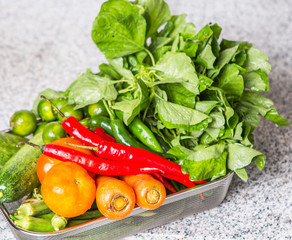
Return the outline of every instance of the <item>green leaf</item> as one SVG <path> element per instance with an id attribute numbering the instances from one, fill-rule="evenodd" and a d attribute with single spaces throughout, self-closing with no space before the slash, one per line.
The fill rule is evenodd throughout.
<path id="1" fill-rule="evenodd" d="M 211 43 L 212 45 L 212 39 L 211 37 L 203 49 L 197 57 L 195 61 L 195 62 L 200 64 L 206 68 L 207 69 L 213 69 L 214 67 L 213 65 L 216 59 L 216 57 L 213 53 Z"/>
<path id="2" fill-rule="evenodd" d="M 122 57 L 118 58 L 116 58 L 108 60 L 110 65 L 124 78 L 127 79 L 132 80 L 134 77 L 131 71 L 125 68 L 124 67 L 124 61 Z"/>
<path id="3" fill-rule="evenodd" d="M 218 101 L 198 101 L 195 106 L 195 109 L 204 113 L 208 115 L 209 115 L 212 110 L 216 107 L 219 106 L 221 106 L 221 103 Z"/>
<path id="4" fill-rule="evenodd" d="M 257 70 L 259 69 L 267 75 L 268 75 L 271 69 L 271 65 L 268 62 L 268 58 L 264 53 L 257 49 L 252 47 L 247 52 L 247 59 L 243 67 L 250 71 Z"/>
<path id="5" fill-rule="evenodd" d="M 269 82 L 266 74 L 260 70 L 259 69 L 246 73 L 242 74 L 242 76 L 244 80 L 244 87 L 249 89 L 252 91 L 268 91 L 269 89 Z"/>
<path id="6" fill-rule="evenodd" d="M 138 6 L 134 5 L 129 2 L 125 0 L 112 0 L 104 3 L 101 8 L 99 15 L 97 16 L 93 23 L 92 31 L 91 35 L 93 40 L 97 46 L 104 55 L 109 59 L 123 56 L 128 55 L 144 50 L 145 39 L 146 29 L 146 22 L 143 16 L 140 16 L 141 10 Z"/>
<path id="7" fill-rule="evenodd" d="M 43 99 L 40 96 L 42 95 L 49 99 L 55 99 L 60 97 L 64 97 L 64 94 L 60 92 L 53 90 L 49 88 L 46 89 L 40 93 L 36 99 L 33 104 L 32 110 L 31 111 L 37 116 L 39 116 L 38 111 L 38 106 L 39 102 Z"/>
<path id="8" fill-rule="evenodd" d="M 239 73 L 239 69 L 233 64 L 228 64 L 223 68 L 218 77 L 218 87 L 224 90 L 225 93 L 229 99 L 238 99 L 242 95 L 244 88 L 244 83 L 243 78 Z"/>
<path id="9" fill-rule="evenodd" d="M 290 122 L 286 119 L 280 115 L 278 113 L 276 109 L 277 108 L 271 108 L 266 114 L 264 117 L 275 123 L 280 127 L 282 126 L 286 126 L 290 125 Z"/>
<path id="10" fill-rule="evenodd" d="M 212 142 L 214 140 L 218 140 L 220 132 L 221 129 L 217 128 L 209 127 L 205 129 L 205 133 L 206 133 L 212 138 Z"/>
<path id="11" fill-rule="evenodd" d="M 221 50 L 219 57 L 216 60 L 214 66 L 215 69 L 212 69 L 208 70 L 207 75 L 209 77 L 213 79 L 218 75 L 223 67 L 230 62 L 233 57 L 237 51 L 238 49 L 238 45 L 234 45 L 236 46 L 226 49 L 225 48 L 222 52 Z"/>
<path id="12" fill-rule="evenodd" d="M 166 91 L 169 101 L 170 101 L 177 104 L 185 106 L 190 108 L 194 108 L 196 100 L 196 95 L 185 88 L 182 84 L 176 83 L 174 84 L 169 84 L 161 85 L 160 87 Z"/>
<path id="13" fill-rule="evenodd" d="M 245 168 L 240 168 L 242 169 L 236 169 L 235 172 L 239 178 L 240 178 L 244 181 L 246 182 L 248 180 L 248 176 L 246 171 Z"/>
<path id="14" fill-rule="evenodd" d="M 254 160 L 255 163 L 258 171 L 262 171 L 263 167 L 264 169 L 265 163 L 265 157 L 263 156 L 264 157 L 259 157 Z"/>
<path id="15" fill-rule="evenodd" d="M 262 153 L 252 148 L 243 146 L 244 145 L 233 143 L 235 144 L 228 144 L 228 160 L 227 164 L 229 169 L 231 170 L 240 169 L 247 166 L 254 160 L 258 158 L 264 159 L 265 157 Z"/>
<path id="16" fill-rule="evenodd" d="M 202 92 L 211 86 L 213 82 L 213 80 L 202 74 L 198 74 L 199 80 L 199 91 Z"/>
<path id="17" fill-rule="evenodd" d="M 242 95 L 239 103 L 246 107 L 257 111 L 264 117 L 267 113 L 273 104 L 274 104 L 272 100 L 256 92 L 254 92 L 244 91 Z"/>
<path id="18" fill-rule="evenodd" d="M 138 79 L 137 80 L 137 89 L 135 92 L 135 99 L 131 100 L 125 100 L 120 102 L 116 102 L 112 107 L 113 109 L 122 111 L 123 113 L 123 120 L 126 125 L 129 125 L 132 121 L 140 112 L 142 110 L 147 106 L 149 99 L 149 94 L 148 89 L 144 82 L 142 80 Z"/>
<path id="19" fill-rule="evenodd" d="M 180 145 L 177 145 L 175 146 L 170 149 L 169 149 L 167 153 L 171 154 L 175 156 L 179 159 L 181 160 L 185 159 L 190 155 L 194 152 L 193 151 Z"/>
<path id="20" fill-rule="evenodd" d="M 225 118 L 222 112 L 218 112 L 217 110 L 217 112 L 213 112 L 209 114 L 210 118 L 211 116 L 213 120 L 212 121 L 209 125 L 209 127 L 215 128 L 224 129 L 225 122 Z"/>
<path id="21" fill-rule="evenodd" d="M 235 129 L 234 135 L 233 138 L 235 140 L 242 140 L 243 138 L 242 139 L 243 127 L 243 122 L 239 122 L 241 123 L 238 123 Z"/>
<path id="22" fill-rule="evenodd" d="M 183 39 L 190 39 L 194 37 L 196 32 L 196 28 L 194 24 L 185 22 L 186 15 L 184 14 L 180 14 L 182 15 L 175 15 L 171 17 L 170 22 L 172 22 L 173 26 L 173 27 L 167 36 L 174 39 L 179 34 L 185 38 Z"/>
<path id="23" fill-rule="evenodd" d="M 172 39 L 167 37 L 158 37 L 153 40 L 152 41 L 150 47 L 149 45 L 149 50 L 155 55 L 156 55 L 156 51 L 162 47 L 163 47 L 168 44 L 172 41 Z"/>
<path id="24" fill-rule="evenodd" d="M 132 4 L 130 1 L 124 0 L 110 0 L 103 3 L 100 10 L 100 13 L 108 13 L 114 16 L 118 19 L 123 19 L 123 18 L 133 14 L 141 14 L 145 11 L 142 9 L 137 5 Z"/>
<path id="25" fill-rule="evenodd" d="M 162 56 L 155 66 L 154 68 L 157 70 L 162 72 L 162 76 L 165 80 L 169 79 L 173 82 L 183 82 L 182 85 L 187 89 L 192 92 L 196 94 L 198 94 L 198 85 L 199 83 L 198 78 L 191 60 L 185 53 L 179 53 L 167 52 L 166 54 Z"/>
<path id="26" fill-rule="evenodd" d="M 149 19 L 149 21 L 147 21 L 147 37 L 151 37 L 157 31 L 159 27 L 169 20 L 171 18 L 171 14 L 168 5 L 162 0 L 138 0 L 138 4 L 142 5 L 146 10 L 146 15 L 150 18 L 146 17 L 146 20 Z"/>
<path id="27" fill-rule="evenodd" d="M 214 33 L 212 29 L 210 24 L 206 24 L 195 36 L 194 39 L 198 41 L 199 41 L 199 46 L 198 51 L 199 53 L 204 49 L 207 44 L 209 40 L 213 35 Z"/>
<path id="28" fill-rule="evenodd" d="M 159 118 L 166 127 L 170 129 L 177 128 L 181 128 L 187 131 L 199 131 L 206 128 L 208 125 L 212 120 L 212 118 L 194 109 L 189 108 L 173 103 L 160 99 L 158 102 L 156 107 Z"/>
<path id="29" fill-rule="evenodd" d="M 200 180 L 206 180 L 208 179 L 215 180 L 215 179 L 226 175 L 226 166 L 227 152 L 223 150 L 225 149 L 225 144 L 217 144 L 209 147 L 203 148 L 195 152 L 187 157 L 187 159 L 184 159 L 182 165 L 182 170 L 185 174 L 189 174 L 191 181 Z"/>
<path id="30" fill-rule="evenodd" d="M 116 79 L 117 80 L 121 78 L 121 75 L 111 66 L 107 64 L 103 63 L 99 65 L 99 69 L 101 73 L 107 74 L 109 76 L 113 79 Z"/>
<path id="31" fill-rule="evenodd" d="M 69 95 L 68 93 L 69 104 L 76 104 L 75 109 L 81 108 L 86 106 L 97 102 L 102 99 L 109 100 L 114 100 L 117 96 L 117 92 L 114 86 L 112 81 L 108 78 L 99 76 L 89 72 L 80 75 L 70 90 Z"/>

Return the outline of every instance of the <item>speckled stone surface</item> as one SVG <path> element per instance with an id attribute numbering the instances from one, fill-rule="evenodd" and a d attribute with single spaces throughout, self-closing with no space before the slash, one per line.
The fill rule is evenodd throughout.
<path id="1" fill-rule="evenodd" d="M 42 89 L 49 88 L 63 90 L 75 79 L 78 73 L 83 72 L 88 68 L 96 71 L 99 64 L 105 61 L 93 43 L 90 36 L 91 25 L 103 1 L 95 1 L 91 0 L 83 1 L 71 0 L 55 1 L 35 0 L 17 1 L 0 0 L 0 129 L 8 128 L 9 124 L 9 119 L 13 112 L 20 109 L 30 109 L 35 98 Z M 292 239 L 292 183 L 291 179 L 292 139 L 291 127 L 279 128 L 267 121 L 263 120 L 255 132 L 256 148 L 264 153 L 267 157 L 267 163 L 261 174 L 254 168 L 248 168 L 249 180 L 245 183 L 235 177 L 232 182 L 226 198 L 219 206 L 213 209 L 128 237 L 127 240 L 139 240 L 212 239 Z M 209 22 L 216 22 L 223 28 L 222 37 L 229 39 L 250 41 L 269 56 L 272 70 L 269 76 L 271 89 L 266 95 L 272 99 L 280 112 L 291 121 L 292 117 L 292 39 L 292 0 L 245 0 L 241 1 L 227 0 L 167 0 L 173 14 L 187 13 L 187 21 L 193 22 L 199 29 Z M 0 216 L 0 240 L 10 240 L 15 239 L 5 222 Z"/>

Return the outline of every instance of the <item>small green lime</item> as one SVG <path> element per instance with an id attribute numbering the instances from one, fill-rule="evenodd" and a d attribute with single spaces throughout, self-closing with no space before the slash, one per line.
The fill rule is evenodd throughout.
<path id="1" fill-rule="evenodd" d="M 39 124 L 38 125 L 34 133 L 34 135 L 35 135 L 44 129 L 44 127 L 50 122 L 42 122 Z"/>
<path id="2" fill-rule="evenodd" d="M 10 119 L 10 125 L 12 132 L 18 135 L 22 136 L 26 136 L 34 132 L 37 126 L 37 120 L 35 114 L 30 111 L 26 110 L 21 110 L 15 112 Z"/>
<path id="3" fill-rule="evenodd" d="M 62 126 L 59 122 L 50 122 L 44 127 L 42 137 L 45 144 L 48 144 L 54 141 L 55 140 L 66 137 L 66 133 Z"/>
<path id="4" fill-rule="evenodd" d="M 40 101 L 38 105 L 38 111 L 40 118 L 41 116 L 42 121 L 46 121 L 49 122 L 57 119 L 55 114 L 54 113 L 53 108 L 49 102 L 43 99 L 43 100 Z"/>
<path id="5" fill-rule="evenodd" d="M 68 103 L 68 101 L 67 97 L 60 97 L 55 99 L 51 102 L 56 106 L 56 108 L 60 110 L 62 107 Z M 57 111 L 54 109 L 53 109 L 55 116 L 58 117 Z"/>
<path id="6" fill-rule="evenodd" d="M 107 116 L 108 116 L 108 113 L 102 101 L 99 101 L 99 102 L 92 104 L 88 106 L 88 113 L 90 117 L 92 117 L 96 115 Z"/>
<path id="7" fill-rule="evenodd" d="M 75 106 L 76 105 L 67 104 L 63 106 L 60 110 L 65 116 L 67 119 L 70 115 L 71 116 L 75 117 L 78 121 L 82 120 L 84 115 L 83 116 L 83 111 L 80 109 L 74 110 Z M 58 119 L 61 121 L 65 120 L 58 114 Z"/>

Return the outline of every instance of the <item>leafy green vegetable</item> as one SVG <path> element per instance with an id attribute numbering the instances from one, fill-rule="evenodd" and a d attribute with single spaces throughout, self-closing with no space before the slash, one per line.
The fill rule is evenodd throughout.
<path id="1" fill-rule="evenodd" d="M 248 147 L 246 147 L 240 144 L 235 143 L 233 144 L 228 144 L 228 150 L 229 154 L 228 159 L 228 168 L 231 170 L 241 169 L 241 168 L 245 167 L 250 164 L 253 160 L 261 159 L 265 159 L 265 156 L 260 152 L 252 148 Z"/>
<path id="2" fill-rule="evenodd" d="M 147 33 L 147 37 L 150 37 L 157 32 L 158 28 L 170 19 L 171 15 L 170 11 L 167 4 L 162 0 L 138 0 L 138 3 L 146 9 Z M 147 21 L 148 17 L 150 21 Z"/>
<path id="3" fill-rule="evenodd" d="M 76 104 L 76 109 L 95 103 L 102 99 L 111 100 L 111 99 L 115 100 L 117 96 L 117 92 L 111 80 L 105 77 L 101 77 L 92 73 L 88 72 L 88 73 L 81 74 L 75 82 L 73 82 L 72 86 L 68 95 L 69 103 L 72 104 Z"/>
<path id="4" fill-rule="evenodd" d="M 191 60 L 186 54 L 182 53 L 176 53 L 168 52 L 163 56 L 155 66 L 155 69 L 163 73 L 162 76 L 164 79 L 169 80 L 174 83 L 179 82 L 187 89 L 192 92 L 197 93 L 198 93 L 198 78 L 194 68 Z"/>
<path id="5" fill-rule="evenodd" d="M 181 128 L 187 131 L 199 131 L 207 127 L 208 123 L 212 122 L 212 120 L 209 116 L 202 113 L 194 109 L 189 108 L 173 103 L 160 99 L 157 104 L 157 112 L 159 117 L 162 122 L 166 127 L 171 129 L 176 128 Z"/>
<path id="6" fill-rule="evenodd" d="M 137 0 L 133 2 L 125 0 L 110 0 L 103 3 L 92 27 L 92 39 L 108 60 L 108 64 L 103 63 L 99 66 L 100 74 L 94 74 L 89 71 L 81 75 L 66 91 L 70 103 L 76 104 L 76 108 L 85 107 L 100 100 L 107 100 L 110 109 L 122 115 L 124 123 L 128 126 L 135 117 L 142 120 L 153 132 L 175 160 L 169 157 L 170 161 L 175 161 L 182 166 L 183 171 L 188 174 L 192 180 L 213 180 L 233 171 L 245 182 L 248 178 L 246 167 L 253 162 L 259 171 L 265 166 L 265 156 L 254 148 L 254 131 L 263 117 L 281 126 L 286 126 L 291 123 L 278 113 L 271 100 L 260 93 L 269 90 L 268 75 L 271 69 L 267 56 L 247 41 L 233 41 L 221 38 L 222 27 L 215 23 L 209 23 L 197 32 L 195 25 L 186 21 L 186 14 L 172 15 L 165 0 Z M 48 92 L 54 96 L 58 92 Z"/>
<path id="7" fill-rule="evenodd" d="M 201 149 L 189 155 L 183 162 L 182 167 L 182 171 L 190 175 L 190 180 L 202 180 L 209 179 L 213 180 L 219 177 L 226 175 L 227 170 L 226 169 L 226 165 L 227 153 L 228 152 L 224 151 L 225 145 L 223 144 L 219 144 Z"/>
<path id="8" fill-rule="evenodd" d="M 100 12 L 93 24 L 92 33 L 92 38 L 93 40 L 100 50 L 104 53 L 106 57 L 110 59 L 115 57 L 119 57 L 132 54 L 139 51 L 144 50 L 145 37 L 146 31 L 146 21 L 141 14 L 141 9 L 137 6 L 125 0 L 110 0 L 102 5 Z"/>

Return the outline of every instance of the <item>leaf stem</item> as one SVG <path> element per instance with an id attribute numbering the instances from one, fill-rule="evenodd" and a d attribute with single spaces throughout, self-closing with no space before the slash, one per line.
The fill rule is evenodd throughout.
<path id="1" fill-rule="evenodd" d="M 144 48 L 144 49 L 149 56 L 151 60 L 153 66 L 156 64 L 153 56 L 151 52 L 146 48 Z"/>
<path id="2" fill-rule="evenodd" d="M 106 100 L 102 99 L 104 100 L 102 100 L 107 111 L 109 115 L 111 120 L 116 119 L 116 117 L 115 112 L 111 109 L 110 108 Z"/>

